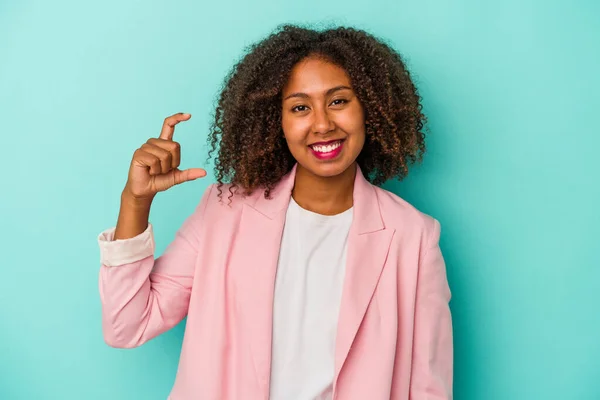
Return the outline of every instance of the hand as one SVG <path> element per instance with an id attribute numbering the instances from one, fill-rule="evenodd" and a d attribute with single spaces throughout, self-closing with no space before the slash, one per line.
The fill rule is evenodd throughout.
<path id="1" fill-rule="evenodd" d="M 157 192 L 164 191 L 178 184 L 206 176 L 206 170 L 199 168 L 193 168 L 179 171 L 180 159 L 180 144 L 172 140 L 175 126 L 182 121 L 186 121 L 192 118 L 190 114 L 177 113 L 165 119 L 159 138 L 151 138 L 138 149 L 134 153 L 129 170 L 127 183 L 125 187 L 124 193 L 136 200 L 147 200 L 151 201 Z"/>

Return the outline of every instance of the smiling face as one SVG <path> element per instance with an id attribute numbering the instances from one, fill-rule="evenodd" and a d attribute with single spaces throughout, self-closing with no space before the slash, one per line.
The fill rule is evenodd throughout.
<path id="1" fill-rule="evenodd" d="M 334 64 L 316 57 L 309 57 L 299 62 L 293 69 L 288 81 L 283 89 L 282 104 L 282 127 L 289 150 L 301 168 L 319 177 L 333 177 L 341 174 L 353 165 L 364 145 L 365 139 L 365 128 L 364 111 L 351 86 L 350 79 L 345 70 Z"/>

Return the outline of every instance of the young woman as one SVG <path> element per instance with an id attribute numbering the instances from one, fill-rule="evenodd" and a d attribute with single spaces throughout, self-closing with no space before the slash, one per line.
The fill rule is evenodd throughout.
<path id="1" fill-rule="evenodd" d="M 380 400 L 387 399 L 435 400 L 452 398 L 453 355 L 449 289 L 439 244 L 440 226 L 436 219 L 425 215 L 394 194 L 375 186 L 392 177 L 404 178 L 409 164 L 420 160 L 425 148 L 420 97 L 400 56 L 387 45 L 363 31 L 347 28 L 318 31 L 285 25 L 250 50 L 228 76 L 217 107 L 210 139 L 216 158 L 217 183 L 209 186 L 192 215 L 186 220 L 164 253 L 155 260 L 152 226 L 147 220 L 154 194 L 206 174 L 202 169 L 179 170 L 180 150 L 173 138 L 175 124 L 190 119 L 190 114 L 177 114 L 166 118 L 159 137 L 150 139 L 134 153 L 116 227 L 100 234 L 101 261 L 100 282 L 104 338 L 110 346 L 125 348 L 139 346 L 188 317 L 178 372 L 170 400 L 215 399 L 301 399 Z"/>

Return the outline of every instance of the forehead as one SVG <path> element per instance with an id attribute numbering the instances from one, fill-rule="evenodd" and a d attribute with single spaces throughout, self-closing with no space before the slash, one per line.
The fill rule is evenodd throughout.
<path id="1" fill-rule="evenodd" d="M 294 92 L 301 92 L 309 94 L 318 94 L 338 85 L 350 86 L 350 79 L 346 71 L 339 66 L 323 59 L 311 57 L 298 62 L 292 69 L 289 79 L 283 89 L 283 95 Z"/>

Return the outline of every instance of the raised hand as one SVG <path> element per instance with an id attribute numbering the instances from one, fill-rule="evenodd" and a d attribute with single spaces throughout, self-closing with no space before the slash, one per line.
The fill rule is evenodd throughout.
<path id="1" fill-rule="evenodd" d="M 178 169 L 181 157 L 180 152 L 180 144 L 172 140 L 176 124 L 191 119 L 191 114 L 178 113 L 168 117 L 164 121 L 159 138 L 151 138 L 135 151 L 131 162 L 125 192 L 133 198 L 143 200 L 151 200 L 157 192 L 164 191 L 178 184 L 206 176 L 206 170 L 199 168 L 194 168 L 183 170 Z"/>
<path id="2" fill-rule="evenodd" d="M 206 170 L 199 168 L 195 168 L 184 170 L 179 170 L 180 160 L 180 144 L 172 140 L 175 126 L 182 121 L 187 121 L 192 117 L 188 114 L 178 113 L 165 119 L 159 138 L 151 138 L 138 149 L 134 153 L 130 166 L 127 182 L 121 196 L 121 206 L 113 240 L 131 238 L 143 232 L 147 227 L 151 204 L 156 193 L 166 190 L 178 184 L 206 176 Z"/>

